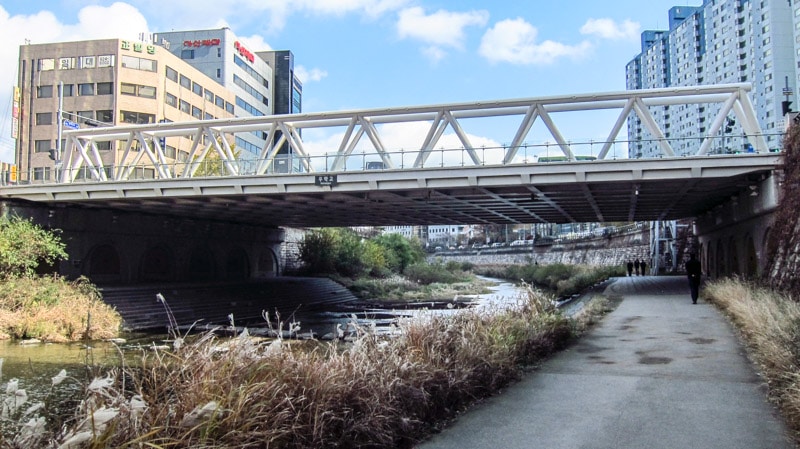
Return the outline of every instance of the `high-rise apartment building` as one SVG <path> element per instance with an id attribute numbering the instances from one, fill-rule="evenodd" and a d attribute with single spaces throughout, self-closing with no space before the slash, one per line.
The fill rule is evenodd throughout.
<path id="1" fill-rule="evenodd" d="M 20 110 L 16 146 L 16 163 L 23 181 L 45 181 L 54 179 L 55 171 L 62 163 L 64 139 L 59 142 L 59 128 L 66 120 L 81 127 L 137 124 L 233 117 L 235 95 L 198 70 L 160 47 L 151 44 L 118 39 L 20 45 L 18 87 L 20 94 Z M 166 162 L 178 164 L 187 161 L 193 142 L 185 137 L 170 137 L 165 140 L 163 149 Z M 138 154 L 129 154 L 127 161 L 122 160 L 126 148 L 115 141 L 98 144 L 98 152 L 105 168 L 131 162 Z M 152 168 L 144 168 L 134 177 L 152 177 L 156 174 Z"/>
<path id="2" fill-rule="evenodd" d="M 235 94 L 235 117 L 246 117 L 297 113 L 301 112 L 302 96 L 302 85 L 294 74 L 294 57 L 290 51 L 256 51 L 246 46 L 228 27 L 219 29 L 160 32 L 153 35 L 153 42 L 169 51 L 231 91 Z M 264 131 L 236 134 L 235 143 L 242 160 L 254 159 L 260 155 L 268 137 Z M 279 159 L 275 170 L 284 172 L 289 170 L 288 159 Z M 280 152 L 289 155 L 288 144 Z M 291 171 L 299 171 L 299 165 L 295 164 Z"/>
<path id="3" fill-rule="evenodd" d="M 791 5 L 786 0 L 705 0 L 701 7 L 677 6 L 669 10 L 669 30 L 645 31 L 642 35 L 642 51 L 626 67 L 627 89 L 641 89 L 704 84 L 753 83 L 751 95 L 756 113 L 770 148 L 779 148 L 781 137 L 786 84 L 796 84 L 796 59 L 793 45 L 795 32 Z M 694 105 L 666 106 L 649 109 L 678 156 L 697 151 L 698 137 L 707 135 L 713 119 L 722 105 Z M 638 117 L 633 115 L 628 119 L 629 157 L 655 157 L 661 154 L 660 147 Z M 729 114 L 725 124 L 715 138 L 711 151 L 721 153 L 749 150 L 733 114 Z"/>

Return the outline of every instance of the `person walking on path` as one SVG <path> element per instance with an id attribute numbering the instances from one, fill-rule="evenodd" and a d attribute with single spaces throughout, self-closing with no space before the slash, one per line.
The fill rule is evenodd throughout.
<path id="1" fill-rule="evenodd" d="M 694 253 L 690 253 L 690 260 L 686 262 L 685 267 L 691 292 L 692 303 L 696 305 L 699 294 L 699 288 L 701 280 L 702 271 L 701 264 Z"/>
<path id="2" fill-rule="evenodd" d="M 643 259 L 640 263 L 641 276 L 642 275 L 646 275 L 646 270 L 647 264 Z"/>
<path id="3" fill-rule="evenodd" d="M 627 272 L 629 277 L 632 276 L 634 266 L 633 262 L 629 261 L 627 263 Z"/>
<path id="4" fill-rule="evenodd" d="M 634 264 L 635 272 L 637 276 L 640 274 L 640 262 L 638 258 L 634 261 Z"/>

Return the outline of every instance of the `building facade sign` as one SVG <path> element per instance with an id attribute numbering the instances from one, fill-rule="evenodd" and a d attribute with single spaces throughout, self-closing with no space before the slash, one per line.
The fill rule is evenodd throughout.
<path id="1" fill-rule="evenodd" d="M 148 54 L 155 54 L 155 46 L 150 44 L 146 44 L 139 42 L 133 42 L 125 40 L 121 40 L 121 50 L 132 50 L 140 53 L 145 52 Z"/>
<path id="2" fill-rule="evenodd" d="M 239 52 L 240 55 L 246 59 L 251 63 L 254 63 L 255 59 L 254 54 L 252 53 L 247 49 L 238 41 L 237 40 L 234 44 L 235 49 Z"/>
<path id="3" fill-rule="evenodd" d="M 207 39 L 187 40 L 183 41 L 183 47 L 195 47 L 212 46 L 216 46 L 220 45 L 221 41 L 219 38 L 215 38 L 211 39 Z"/>

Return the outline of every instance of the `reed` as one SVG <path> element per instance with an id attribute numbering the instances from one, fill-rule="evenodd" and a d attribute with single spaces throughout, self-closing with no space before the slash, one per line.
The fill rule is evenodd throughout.
<path id="1" fill-rule="evenodd" d="M 393 336 L 380 335 L 363 328 L 351 344 L 317 342 L 314 350 L 308 350 L 308 343 L 283 340 L 259 340 L 243 335 L 224 342 L 207 333 L 195 341 L 174 346 L 170 351 L 144 351 L 137 366 L 112 371 L 89 387 L 72 426 L 52 438 L 57 442 L 84 438 L 91 447 L 331 448 L 335 447 L 366 448 L 410 447 L 480 398 L 491 395 L 517 378 L 524 369 L 564 346 L 575 336 L 576 325 L 553 308 L 552 298 L 530 288 L 512 309 L 487 313 L 468 310 L 447 316 L 433 312 L 421 318 L 400 322 Z"/>
<path id="2" fill-rule="evenodd" d="M 708 300 L 717 305 L 727 314 L 740 331 L 748 347 L 752 358 L 758 365 L 767 383 L 770 398 L 778 404 L 796 438 L 800 439 L 800 358 L 800 303 L 790 296 L 745 280 L 733 278 L 715 281 L 708 283 L 702 293 Z"/>

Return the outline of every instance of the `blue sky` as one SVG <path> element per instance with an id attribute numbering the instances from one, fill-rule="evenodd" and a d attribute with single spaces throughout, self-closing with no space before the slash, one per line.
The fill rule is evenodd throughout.
<path id="1" fill-rule="evenodd" d="M 230 27 L 251 49 L 289 49 L 294 53 L 296 69 L 304 84 L 304 112 L 478 101 L 625 90 L 625 65 L 640 51 L 640 31 L 666 28 L 669 7 L 700 5 L 701 1 L 624 0 L 606 1 L 589 0 L 555 1 L 393 0 L 134 0 L 123 2 L 76 0 L 1 1 L 0 6 L 0 35 L 4 44 L 0 49 L 0 100 L 4 106 L 0 111 L 0 161 L 13 161 L 13 144 L 10 138 L 10 91 L 15 82 L 19 45 L 25 42 L 38 43 L 116 37 L 134 39 L 143 32 Z M 610 126 L 579 119 L 560 126 L 573 139 L 604 138 Z M 487 129 L 473 130 L 488 142 L 498 139 Z"/>

